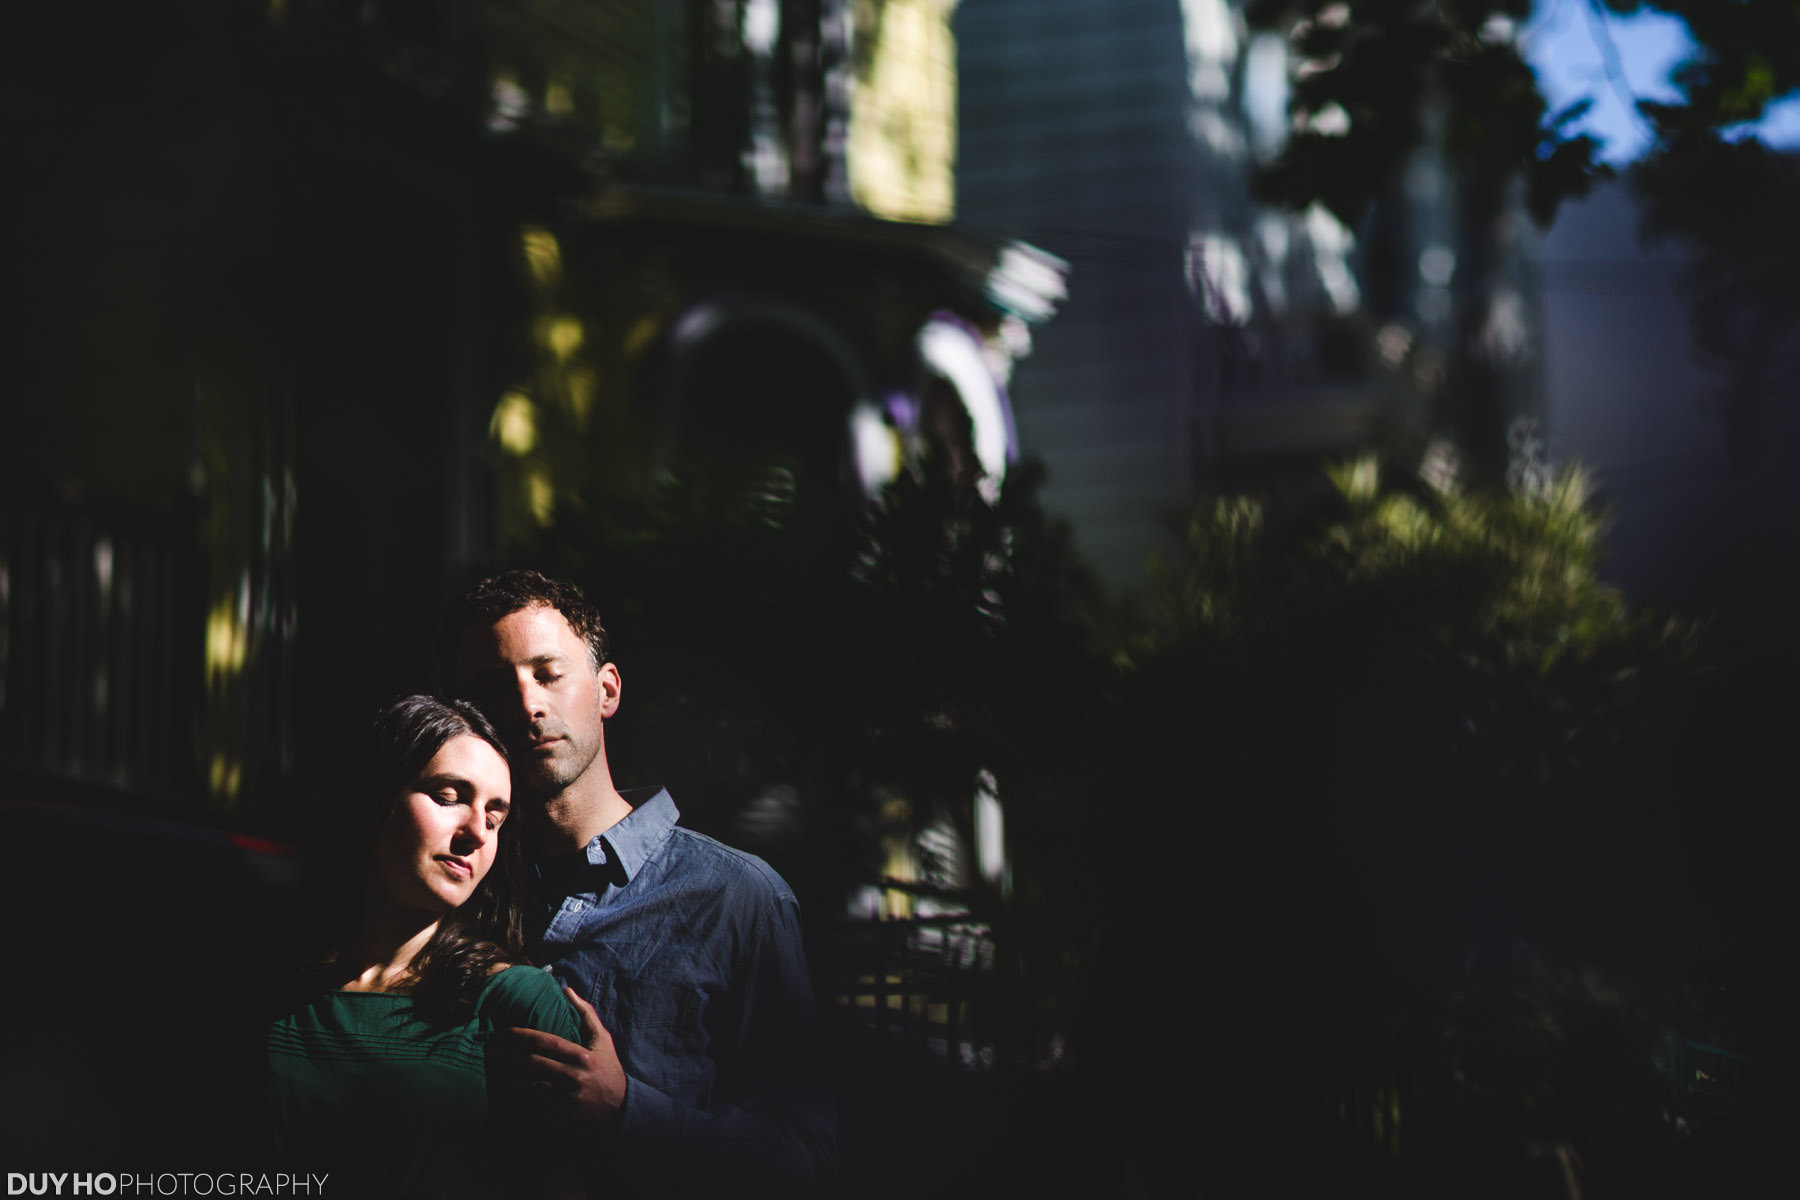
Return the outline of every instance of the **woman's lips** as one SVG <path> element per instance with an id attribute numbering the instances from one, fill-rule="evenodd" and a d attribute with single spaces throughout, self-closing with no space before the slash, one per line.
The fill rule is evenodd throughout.
<path id="1" fill-rule="evenodd" d="M 466 860 L 455 856 L 439 855 L 436 859 L 441 862 L 454 873 L 464 878 L 473 878 L 473 866 Z"/>

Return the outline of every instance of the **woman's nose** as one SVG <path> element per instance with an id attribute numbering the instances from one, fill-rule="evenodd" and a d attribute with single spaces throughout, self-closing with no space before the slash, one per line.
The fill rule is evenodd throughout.
<path id="1" fill-rule="evenodd" d="M 487 816 L 477 805 L 470 805 L 464 818 L 459 824 L 456 831 L 458 836 L 478 846 L 484 844 L 493 833 L 487 827 Z"/>

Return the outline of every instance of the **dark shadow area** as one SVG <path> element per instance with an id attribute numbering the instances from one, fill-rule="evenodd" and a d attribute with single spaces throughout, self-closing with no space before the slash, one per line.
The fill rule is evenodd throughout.
<path id="1" fill-rule="evenodd" d="M 266 1169 L 261 1113 L 261 1042 L 273 985 L 291 965 L 282 958 L 295 930 L 290 859 L 257 840 L 131 814 L 47 787 L 54 804 L 11 799 L 6 811 L 18 858 L 6 872 L 0 902 L 15 915 L 13 959 L 0 1018 L 6 1032 L 0 1151 L 8 1164 L 32 1170 L 228 1171 Z"/>

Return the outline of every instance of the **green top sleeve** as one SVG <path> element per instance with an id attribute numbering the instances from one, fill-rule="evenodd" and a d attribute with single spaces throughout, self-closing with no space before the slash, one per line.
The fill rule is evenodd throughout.
<path id="1" fill-rule="evenodd" d="M 491 979 L 478 1004 L 478 1012 L 492 1029 L 500 1030 L 515 1026 L 537 1029 L 576 1042 L 583 1041 L 577 1014 L 553 976 L 543 968 L 515 965 L 500 972 Z"/>

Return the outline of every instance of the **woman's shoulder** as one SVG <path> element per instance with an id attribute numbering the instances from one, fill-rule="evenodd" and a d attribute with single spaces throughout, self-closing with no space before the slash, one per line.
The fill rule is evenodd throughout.
<path id="1" fill-rule="evenodd" d="M 513 994 L 521 992 L 532 993 L 547 986 L 552 992 L 560 989 L 548 968 L 525 964 L 500 962 L 493 965 L 483 986 L 483 994 Z"/>
<path id="2" fill-rule="evenodd" d="M 488 976 L 477 1003 L 478 1011 L 492 1019 L 496 1025 L 515 1024 L 541 1029 L 564 1036 L 563 1027 L 578 1027 L 572 1007 L 562 993 L 560 984 L 546 968 L 515 964 L 498 968 Z"/>

